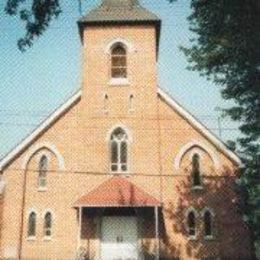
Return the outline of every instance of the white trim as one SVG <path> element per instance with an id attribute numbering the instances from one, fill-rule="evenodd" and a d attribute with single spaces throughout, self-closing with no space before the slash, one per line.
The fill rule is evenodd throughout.
<path id="1" fill-rule="evenodd" d="M 198 185 L 196 186 L 192 186 L 191 189 L 193 191 L 202 191 L 204 189 L 202 185 Z M 201 179 L 204 177 L 200 176 Z"/>
<path id="2" fill-rule="evenodd" d="M 181 161 L 186 152 L 193 147 L 198 147 L 205 151 L 211 158 L 216 168 L 219 168 L 220 164 L 219 159 L 216 153 L 207 145 L 199 141 L 195 140 L 192 141 L 183 146 L 175 157 L 174 164 L 176 170 L 179 170 Z M 200 154 L 197 151 L 196 150 L 193 154 L 196 153 Z"/>
<path id="3" fill-rule="evenodd" d="M 187 233 L 189 241 L 190 240 L 196 240 L 197 238 L 199 229 L 198 228 L 198 220 L 199 214 L 197 210 L 193 207 L 190 207 L 186 210 L 185 215 L 185 226 Z M 189 235 L 189 232 L 188 219 L 189 214 L 193 212 L 195 216 L 195 235 Z"/>
<path id="4" fill-rule="evenodd" d="M 200 160 L 203 160 L 204 158 L 203 153 L 200 151 L 202 150 L 197 148 L 202 148 L 203 151 L 204 149 L 202 147 L 198 146 L 194 149 L 192 149 L 192 152 L 190 154 L 190 159 L 192 162 L 193 156 L 197 154 L 199 156 Z M 207 150 L 204 152 L 209 152 Z"/>
<path id="5" fill-rule="evenodd" d="M 195 213 L 195 217 L 199 217 L 199 213 L 198 212 L 195 208 L 191 206 L 191 207 L 188 208 L 185 212 L 185 218 L 187 218 L 190 212 L 194 212 Z"/>
<path id="6" fill-rule="evenodd" d="M 0 195 L 2 195 L 4 193 L 6 185 L 6 183 L 3 179 L 1 174 L 0 176 Z"/>
<path id="7" fill-rule="evenodd" d="M 55 111 L 45 120 L 26 138 L 17 146 L 6 155 L 0 162 L 0 171 L 2 171 L 5 166 L 15 157 L 22 151 L 40 135 L 68 109 L 78 100 L 79 100 L 82 94 L 82 91 L 79 91 L 75 94 Z"/>
<path id="8" fill-rule="evenodd" d="M 213 222 L 214 224 L 215 212 L 210 208 L 206 207 L 201 211 L 201 215 L 203 223 L 203 232 L 205 232 L 205 228 L 204 217 L 206 212 L 209 212 L 211 216 L 211 235 L 204 235 L 204 240 L 209 240 L 207 241 L 214 240 L 214 226 Z"/>
<path id="9" fill-rule="evenodd" d="M 42 142 L 44 143 L 39 143 L 33 146 L 25 156 L 22 163 L 22 169 L 25 170 L 26 170 L 29 162 L 36 152 L 40 151 L 40 150 L 45 149 L 54 154 L 56 157 L 58 161 L 59 167 L 60 170 L 64 171 L 65 169 L 65 164 L 63 156 L 61 154 L 54 144 L 52 144 L 49 142 Z M 42 151 L 41 152 L 38 157 L 38 161 L 39 163 L 39 158 L 43 155 L 45 155 L 47 158 L 49 162 L 50 160 L 50 156 L 46 151 Z"/>
<path id="10" fill-rule="evenodd" d="M 36 236 L 29 236 L 31 237 L 27 237 L 26 240 L 29 241 L 36 241 Z"/>
<path id="11" fill-rule="evenodd" d="M 126 40 L 122 38 L 118 38 L 114 39 L 107 44 L 105 48 L 105 53 L 110 54 L 111 50 L 112 46 L 116 44 L 121 44 L 126 48 L 127 52 L 133 52 L 134 50 L 133 45 L 129 42 Z"/>
<path id="12" fill-rule="evenodd" d="M 230 159 L 238 165 L 240 166 L 241 165 L 241 161 L 239 157 L 232 151 L 228 149 L 226 145 L 217 137 L 206 128 L 202 123 L 186 110 L 179 104 L 168 94 L 160 88 L 158 88 L 158 93 L 164 101 L 176 111 L 184 118 L 195 128 L 201 133 L 210 141 L 222 152 Z"/>
<path id="13" fill-rule="evenodd" d="M 130 132 L 124 125 L 120 125 L 119 127 L 118 125 L 110 129 L 106 139 L 108 144 L 108 154 L 109 172 L 111 175 L 130 176 L 131 171 L 130 168 L 131 163 L 130 152 L 130 146 L 132 142 L 132 137 L 129 132 Z M 127 144 L 127 163 L 126 161 L 127 170 L 125 171 L 120 170 L 116 171 L 112 171 L 111 156 L 111 137 L 112 133 L 118 128 L 122 128 L 125 132 L 127 136 L 127 139 L 125 140 Z M 117 166 L 122 165 L 117 163 Z M 120 153 L 118 155 L 120 158 Z"/>
<path id="14" fill-rule="evenodd" d="M 38 215 L 39 215 L 37 211 L 38 210 L 36 210 L 32 208 L 31 208 L 27 210 L 26 225 L 26 240 L 31 241 L 32 241 L 36 240 L 37 232 L 37 227 Z M 33 236 L 28 236 L 28 232 L 29 226 L 30 225 L 29 221 L 30 215 L 33 213 L 35 213 L 35 235 Z"/>
<path id="15" fill-rule="evenodd" d="M 127 126 L 123 124 L 115 124 L 117 125 L 113 125 L 109 130 L 107 133 L 106 138 L 106 140 L 109 144 L 110 142 L 111 135 L 115 129 L 120 128 L 121 128 L 126 132 L 128 139 L 129 142 L 127 143 L 131 143 L 133 142 L 133 138 L 132 137 L 131 132 Z"/>
<path id="16" fill-rule="evenodd" d="M 29 208 L 27 211 L 27 219 L 29 219 L 29 216 L 32 212 L 36 213 L 36 217 L 38 215 L 38 211 L 34 208 Z"/>
<path id="17" fill-rule="evenodd" d="M 120 85 L 121 86 L 125 86 L 130 85 L 130 83 L 128 79 L 129 78 L 111 78 L 109 82 L 109 85 L 112 86 L 116 86 Z"/>
<path id="18" fill-rule="evenodd" d="M 81 247 L 81 242 L 82 226 L 82 207 L 79 207 L 78 216 L 78 228 L 77 243 L 77 252 Z"/>
<path id="19" fill-rule="evenodd" d="M 44 234 L 43 241 L 48 241 L 52 240 L 53 236 L 53 225 L 55 217 L 55 216 L 52 210 L 50 209 L 45 209 L 42 214 L 42 217 L 43 231 Z M 46 236 L 45 233 L 45 217 L 47 213 L 50 213 L 51 215 L 51 229 L 50 227 L 51 234 L 50 236 Z"/>

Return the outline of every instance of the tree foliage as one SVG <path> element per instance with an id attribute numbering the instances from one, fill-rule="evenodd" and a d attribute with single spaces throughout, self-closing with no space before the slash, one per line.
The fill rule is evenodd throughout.
<path id="1" fill-rule="evenodd" d="M 221 92 L 223 99 L 234 101 L 234 106 L 224 110 L 225 115 L 229 116 L 234 120 L 240 122 L 240 129 L 243 135 L 239 140 L 241 156 L 244 164 L 239 182 L 240 186 L 245 192 L 245 201 L 243 209 L 244 219 L 251 227 L 256 250 L 260 248 L 260 165 L 260 57 L 260 3 L 256 0 L 191 0 L 192 13 L 189 18 L 190 25 L 190 29 L 195 35 L 191 42 L 191 48 L 182 48 L 190 63 L 189 69 L 199 71 L 201 75 L 206 77 L 221 87 Z M 260 252 L 257 253 L 260 260 Z"/>
<path id="2" fill-rule="evenodd" d="M 28 1 L 32 4 L 30 6 L 27 0 L 7 0 L 5 11 L 8 15 L 15 16 L 19 15 L 20 19 L 25 23 L 26 32 L 25 36 L 18 41 L 18 46 L 21 51 L 23 51 L 28 47 L 32 45 L 35 38 L 39 37 L 48 27 L 53 19 L 57 18 L 61 12 L 61 8 L 60 5 L 59 0 L 38 0 Z"/>

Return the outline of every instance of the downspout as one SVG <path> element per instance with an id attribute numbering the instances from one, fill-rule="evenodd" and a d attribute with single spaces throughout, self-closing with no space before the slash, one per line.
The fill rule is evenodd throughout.
<path id="1" fill-rule="evenodd" d="M 1 240 L 2 236 L 3 216 L 3 210 L 4 204 L 3 206 L 4 201 L 4 197 L 5 183 L 3 180 L 3 172 L 0 172 L 0 253 L 2 249 L 2 238 Z"/>
<path id="2" fill-rule="evenodd" d="M 157 119 L 158 137 L 158 153 L 159 171 L 159 175 L 160 189 L 159 187 L 160 195 L 160 206 L 163 207 L 163 183 L 162 176 L 163 172 L 162 165 L 162 160 L 161 149 L 162 145 L 161 138 L 161 125 L 160 116 L 159 97 L 157 92 Z M 158 260 L 160 257 L 160 252 L 161 244 L 160 233 L 159 220 L 158 209 L 158 205 L 156 208 L 156 231 L 158 238 L 158 243 L 157 248 Z"/>
<path id="3" fill-rule="evenodd" d="M 19 237 L 18 254 L 18 260 L 21 260 L 22 258 L 22 244 L 23 240 L 24 224 L 24 220 L 25 202 L 26 193 L 27 179 L 27 166 L 24 171 L 22 187 L 22 198 L 21 211 L 20 222 Z"/>

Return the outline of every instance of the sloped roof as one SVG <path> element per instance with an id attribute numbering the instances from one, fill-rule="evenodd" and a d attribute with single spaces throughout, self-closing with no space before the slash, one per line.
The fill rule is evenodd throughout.
<path id="1" fill-rule="evenodd" d="M 159 22 L 160 20 L 156 15 L 144 8 L 140 5 L 138 0 L 103 0 L 100 6 L 92 10 L 80 19 L 78 23 L 87 23 L 110 22 L 131 22 L 152 21 Z"/>
<path id="2" fill-rule="evenodd" d="M 51 125 L 58 119 L 76 103 L 81 97 L 82 92 L 80 90 L 52 114 L 45 120 L 28 136 L 18 145 L 5 156 L 0 162 L 0 172 L 13 160 L 42 134 Z M 230 150 L 225 144 L 197 119 L 190 113 L 173 99 L 173 98 L 160 88 L 158 88 L 158 95 L 167 103 L 178 113 L 192 125 L 196 129 L 204 136 L 218 149 L 224 154 L 233 162 L 238 165 L 241 165 L 241 161 L 237 154 Z"/>
<path id="3" fill-rule="evenodd" d="M 82 92 L 78 91 L 63 104 L 59 107 L 51 114 L 44 120 L 40 123 L 38 127 L 35 129 L 24 139 L 13 149 L 4 157 L 0 161 L 0 171 L 2 171 L 4 167 L 5 167 L 22 152 L 32 143 L 57 120 L 67 111 L 78 101 L 80 100 Z"/>
<path id="4" fill-rule="evenodd" d="M 132 183 L 127 180 L 126 177 L 114 176 L 103 183 L 92 191 L 84 195 L 75 202 L 74 207 L 149 207 L 160 206 L 160 202 L 155 198 Z"/>

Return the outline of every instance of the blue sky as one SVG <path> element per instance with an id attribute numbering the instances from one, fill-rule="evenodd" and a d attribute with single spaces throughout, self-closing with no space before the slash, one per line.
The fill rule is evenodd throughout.
<path id="1" fill-rule="evenodd" d="M 81 80 L 80 69 L 80 42 L 76 22 L 80 16 L 78 9 L 77 1 L 61 0 L 63 11 L 58 20 L 54 21 L 49 29 L 41 38 L 36 40 L 34 46 L 25 53 L 21 53 L 17 48 L 17 39 L 24 34 L 23 25 L 18 18 L 7 17 L 3 12 L 5 0 L 1 0 L 0 5 L 0 114 L 0 158 L 34 129 L 38 123 L 79 88 Z M 162 18 L 162 30 L 158 65 L 160 86 L 171 94 L 177 100 L 217 134 L 217 118 L 220 112 L 216 111 L 216 107 L 226 107 L 230 104 L 222 100 L 219 93 L 220 89 L 204 78 L 200 77 L 198 73 L 185 70 L 188 64 L 186 58 L 178 47 L 182 45 L 187 46 L 192 36 L 188 29 L 188 23 L 186 19 L 190 12 L 189 0 L 180 0 L 173 4 L 169 4 L 167 0 L 142 0 L 142 4 Z M 226 119 L 222 123 L 222 136 L 224 140 L 235 138 L 238 134 L 235 124 Z M 84 13 L 98 4 L 99 0 L 83 0 L 82 9 Z"/>

